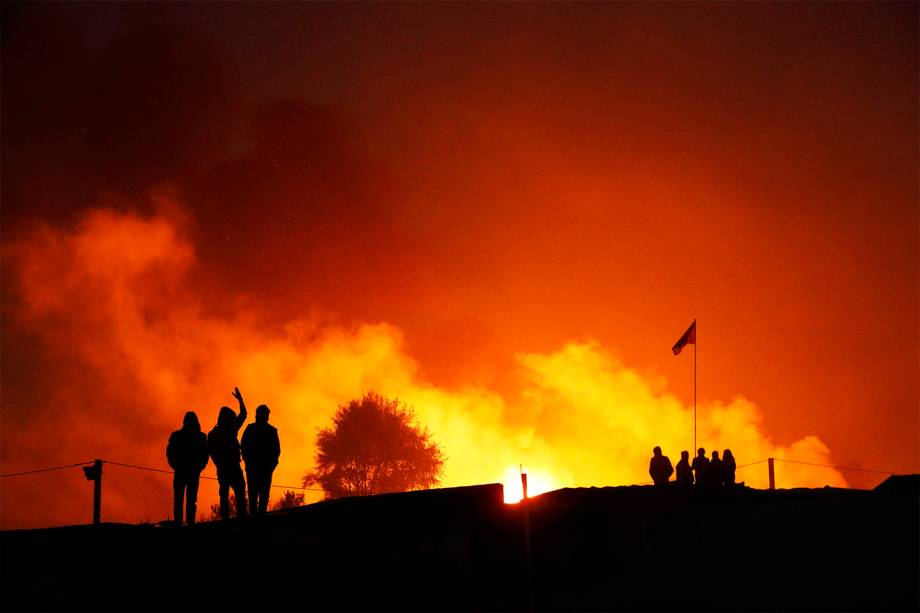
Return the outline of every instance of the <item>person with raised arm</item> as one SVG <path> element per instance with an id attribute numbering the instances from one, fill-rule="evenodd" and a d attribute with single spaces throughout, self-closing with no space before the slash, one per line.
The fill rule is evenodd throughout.
<path id="1" fill-rule="evenodd" d="M 208 435 L 208 445 L 210 456 L 216 467 L 219 487 L 219 501 L 221 519 L 226 520 L 230 518 L 229 492 L 232 488 L 236 501 L 236 517 L 246 517 L 247 513 L 244 477 L 240 466 L 241 458 L 241 448 L 237 438 L 239 430 L 247 418 L 247 410 L 241 393 L 238 388 L 234 388 L 233 396 L 239 401 L 239 415 L 229 407 L 225 406 L 220 407 L 217 423 Z"/>

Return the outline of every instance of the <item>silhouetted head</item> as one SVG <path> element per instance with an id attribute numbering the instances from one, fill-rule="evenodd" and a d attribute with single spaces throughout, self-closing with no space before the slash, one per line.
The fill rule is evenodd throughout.
<path id="1" fill-rule="evenodd" d="M 698 451 L 698 456 L 701 457 L 705 458 L 705 449 L 703 448 L 699 448 Z"/>
<path id="2" fill-rule="evenodd" d="M 236 413 L 230 408 L 226 406 L 222 406 L 219 411 L 217 423 L 218 426 L 230 426 L 236 417 Z"/>
<path id="3" fill-rule="evenodd" d="M 267 423 L 269 419 L 270 408 L 266 405 L 262 404 L 257 407 L 255 411 L 255 417 L 256 423 Z"/>
<path id="4" fill-rule="evenodd" d="M 654 447 L 653 452 L 654 456 L 660 456 L 662 455 L 662 451 L 660 447 L 659 446 L 655 446 L 657 447 Z"/>
<path id="5" fill-rule="evenodd" d="M 681 459 L 684 460 L 688 460 L 689 456 L 689 452 L 685 450 L 681 452 Z"/>
<path id="6" fill-rule="evenodd" d="M 719 458 L 719 452 L 717 451 L 713 451 L 712 454 L 712 459 L 714 460 L 718 460 Z"/>
<path id="7" fill-rule="evenodd" d="M 193 411 L 189 411 L 184 415 L 183 424 L 183 429 L 188 430 L 197 431 L 201 430 L 199 421 L 195 412 Z"/>
<path id="8" fill-rule="evenodd" d="M 734 459 L 732 453 L 730 449 L 725 449 L 723 453 L 723 459 Z"/>

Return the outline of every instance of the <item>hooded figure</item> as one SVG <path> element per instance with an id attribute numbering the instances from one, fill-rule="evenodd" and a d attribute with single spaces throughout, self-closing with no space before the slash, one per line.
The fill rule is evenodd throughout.
<path id="1" fill-rule="evenodd" d="M 167 461 L 174 471 L 173 487 L 174 493 L 174 516 L 176 524 L 181 525 L 183 516 L 183 498 L 185 498 L 186 524 L 195 524 L 200 473 L 208 464 L 208 444 L 206 436 L 201 430 L 198 418 L 195 412 L 189 411 L 184 416 L 182 429 L 172 432 L 169 438 L 166 450 Z"/>
<path id="2" fill-rule="evenodd" d="M 235 387 L 233 395 L 238 401 L 240 409 L 239 416 L 227 406 L 220 407 L 217 424 L 208 434 L 208 447 L 211 458 L 217 469 L 221 518 L 225 520 L 230 517 L 229 492 L 232 487 L 236 500 L 237 517 L 246 517 L 245 481 L 240 466 L 241 457 L 240 447 L 237 437 L 240 428 L 245 421 L 247 414 L 246 407 L 239 389 Z"/>
<path id="3" fill-rule="evenodd" d="M 662 454 L 661 448 L 657 446 L 653 450 L 653 456 L 650 461 L 649 469 L 649 473 L 653 480 L 655 486 L 666 486 L 672 473 L 674 472 L 670 459 Z"/>
<path id="4" fill-rule="evenodd" d="M 707 483 L 709 460 L 705 455 L 705 448 L 699 448 L 697 456 L 693 460 L 691 467 L 695 475 L 696 483 L 697 486 L 702 486 Z"/>
<path id="5" fill-rule="evenodd" d="M 676 467 L 676 482 L 683 487 L 689 487 L 693 485 L 694 479 L 689 462 L 689 451 L 681 451 L 681 458 Z"/>
<path id="6" fill-rule="evenodd" d="M 725 485 L 730 486 L 735 484 L 736 463 L 731 450 L 725 449 L 723 453 L 723 481 Z"/>
<path id="7" fill-rule="evenodd" d="M 273 471 L 277 465 L 280 454 L 280 443 L 277 429 L 268 423 L 270 410 L 268 406 L 263 404 L 257 407 L 255 423 L 248 425 L 243 434 L 241 442 L 242 453 L 246 466 L 246 476 L 248 484 L 250 510 L 251 514 L 260 513 L 265 513 L 267 509 Z"/>
<path id="8" fill-rule="evenodd" d="M 707 479 L 710 486 L 714 488 L 720 487 L 723 483 L 724 476 L 723 471 L 723 463 L 719 456 L 719 451 L 713 451 L 707 472 Z"/>

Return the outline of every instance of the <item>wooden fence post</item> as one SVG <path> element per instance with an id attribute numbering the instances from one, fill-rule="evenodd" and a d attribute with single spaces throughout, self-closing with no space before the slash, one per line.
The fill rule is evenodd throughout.
<path id="1" fill-rule="evenodd" d="M 101 497 L 102 467 L 103 461 L 100 459 L 96 459 L 91 467 L 83 467 L 84 474 L 86 479 L 94 482 L 93 507 L 93 525 L 99 525 L 101 522 Z"/>

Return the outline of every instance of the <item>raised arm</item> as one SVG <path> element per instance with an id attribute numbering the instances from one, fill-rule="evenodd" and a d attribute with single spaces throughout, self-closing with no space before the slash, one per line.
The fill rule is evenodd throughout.
<path id="1" fill-rule="evenodd" d="M 247 415 L 247 410 L 241 393 L 237 387 L 234 388 L 233 396 L 238 400 L 239 408 L 239 413 L 237 417 L 236 427 L 237 431 L 245 422 Z"/>

